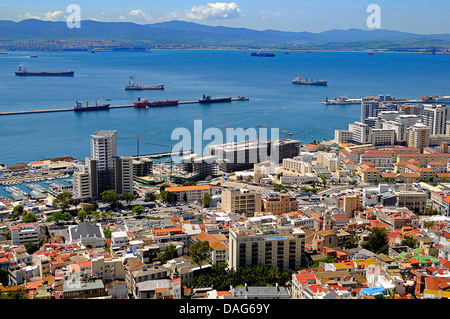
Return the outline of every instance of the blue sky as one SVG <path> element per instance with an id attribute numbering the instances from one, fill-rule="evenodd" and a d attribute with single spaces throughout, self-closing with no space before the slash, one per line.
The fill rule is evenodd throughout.
<path id="1" fill-rule="evenodd" d="M 381 28 L 408 32 L 428 34 L 435 33 L 450 33 L 450 25 L 448 21 L 448 14 L 450 10 L 450 0 L 417 0 L 413 1 L 401 0 L 282 0 L 278 1 L 268 0 L 220 0 L 216 2 L 212 0 L 207 1 L 195 0 L 68 0 L 28 0 L 10 1 L 0 0 L 0 19 L 18 21 L 30 18 L 36 18 L 46 20 L 64 20 L 67 15 L 66 9 L 69 4 L 76 4 L 80 6 L 82 20 L 92 19 L 102 21 L 122 21 L 133 22 L 142 24 L 168 21 L 176 19 L 190 21 L 208 25 L 250 28 L 259 30 L 270 29 L 289 31 L 301 31 L 318 32 L 334 29 L 346 29 L 351 28 L 368 29 L 366 21 L 370 14 L 366 11 L 368 4 L 377 4 L 381 10 Z"/>

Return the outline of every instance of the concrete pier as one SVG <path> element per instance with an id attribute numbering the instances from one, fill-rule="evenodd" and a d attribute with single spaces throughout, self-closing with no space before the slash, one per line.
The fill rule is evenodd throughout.
<path id="1" fill-rule="evenodd" d="M 4 112 L 0 112 L 0 116 L 11 115 L 31 114 L 40 113 L 62 112 L 74 111 L 74 108 L 59 108 L 57 109 L 50 109 L 34 110 L 12 111 Z M 135 106 L 132 104 L 128 104 L 126 105 L 110 105 L 110 109 L 123 108 L 132 108 Z M 179 105 L 200 103 L 197 99 L 193 101 L 179 101 L 178 103 Z M 231 101 L 247 101 L 250 99 L 243 97 L 240 97 L 236 98 L 232 98 Z M 216 103 L 219 104 L 223 104 L 221 103 Z M 100 110 L 98 111 L 102 111 L 104 110 Z"/>

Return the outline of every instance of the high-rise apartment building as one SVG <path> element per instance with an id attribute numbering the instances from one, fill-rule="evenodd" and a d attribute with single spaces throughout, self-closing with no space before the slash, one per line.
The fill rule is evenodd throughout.
<path id="1" fill-rule="evenodd" d="M 409 133 L 408 134 L 408 147 L 419 148 L 421 151 L 430 144 L 429 143 L 430 128 L 424 124 L 420 122 L 419 122 L 414 125 L 408 129 Z"/>
<path id="2" fill-rule="evenodd" d="M 446 133 L 447 121 L 449 118 L 449 107 L 444 104 L 440 105 L 432 104 L 424 104 L 422 114 L 422 120 L 425 125 L 430 128 L 430 135 L 440 135 Z"/>
<path id="3" fill-rule="evenodd" d="M 122 195 L 127 192 L 133 193 L 133 182 L 134 178 L 133 169 L 133 161 L 132 157 L 117 157 L 117 134 L 115 130 L 97 130 L 91 137 L 91 157 L 86 157 L 85 164 L 79 171 L 74 173 L 73 186 L 73 193 L 75 198 L 82 199 L 86 199 L 99 197 L 101 193 L 107 190 L 115 190 L 117 194 Z"/>

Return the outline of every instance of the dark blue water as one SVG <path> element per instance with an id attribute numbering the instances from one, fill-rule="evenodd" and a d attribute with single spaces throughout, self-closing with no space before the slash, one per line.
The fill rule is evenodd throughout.
<path id="1" fill-rule="evenodd" d="M 278 52 L 275 58 L 251 57 L 250 52 L 219 50 L 154 50 L 150 52 L 131 53 L 119 52 L 13 52 L 0 56 L 0 111 L 59 108 L 73 107 L 77 99 L 91 101 L 109 98 L 112 105 L 131 104 L 139 97 L 147 96 L 151 100 L 171 99 L 196 100 L 206 93 L 214 97 L 233 96 L 248 96 L 250 101 L 210 105 L 191 104 L 149 109 L 127 108 L 77 114 L 71 112 L 5 116 L 0 117 L 0 163 L 11 164 L 67 155 L 82 159 L 89 154 L 89 137 L 96 129 L 115 129 L 118 133 L 118 155 L 136 155 L 136 136 L 149 137 L 140 141 L 140 154 L 168 151 L 168 148 L 147 143 L 170 145 L 179 142 L 170 140 L 174 128 L 183 127 L 193 131 L 194 120 L 203 120 L 203 131 L 210 127 L 257 127 L 260 123 L 266 128 L 278 128 L 282 137 L 284 129 L 298 134 L 316 129 L 305 136 L 293 135 L 304 143 L 334 137 L 334 129 L 347 129 L 347 124 L 360 119 L 360 105 L 325 106 L 320 103 L 327 97 L 331 99 L 344 94 L 353 99 L 369 95 L 389 94 L 401 98 L 417 99 L 423 95 L 450 95 L 450 56 L 400 53 L 376 53 L 372 57 L 363 52 L 292 52 L 285 54 Z M 32 70 L 75 70 L 74 78 L 16 77 L 14 73 L 20 65 Z M 125 91 L 123 87 L 131 74 L 138 83 L 165 83 L 165 91 Z M 302 86 L 291 84 L 292 77 L 300 75 L 329 80 L 327 87 Z M 35 53 L 39 58 L 28 58 Z"/>

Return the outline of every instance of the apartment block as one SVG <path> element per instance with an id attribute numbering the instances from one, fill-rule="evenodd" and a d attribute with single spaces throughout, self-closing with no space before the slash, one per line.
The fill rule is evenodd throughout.
<path id="1" fill-rule="evenodd" d="M 39 240 L 40 228 L 37 222 L 32 223 L 20 223 L 17 225 L 11 227 L 11 235 L 12 245 L 16 245 L 18 246 L 23 244 L 27 242 L 31 242 L 39 245 Z"/>
<path id="2" fill-rule="evenodd" d="M 244 188 L 239 190 L 229 189 L 224 189 L 222 192 L 222 209 L 229 213 L 243 213 L 247 216 L 253 216 L 255 212 L 261 212 L 262 206 L 261 198 L 261 194 L 256 191 Z"/>
<path id="3" fill-rule="evenodd" d="M 177 201 L 180 202 L 186 202 L 190 203 L 200 201 L 202 201 L 206 193 L 211 193 L 211 186 L 207 185 L 198 185 L 194 186 L 190 186 L 172 187 L 167 187 L 165 190 L 169 192 L 174 193 L 177 195 Z"/>
<path id="4" fill-rule="evenodd" d="M 298 228 L 282 230 L 269 226 L 248 223 L 242 226 L 235 226 L 230 229 L 229 242 L 229 255 L 228 266 L 235 269 L 238 267 L 256 265 L 260 264 L 277 268 L 281 270 L 294 269 L 298 269 L 305 265 L 305 256 L 304 252 L 305 242 L 305 232 Z"/>
<path id="5" fill-rule="evenodd" d="M 265 212 L 270 212 L 274 214 L 274 215 L 278 215 L 293 211 L 298 209 L 298 203 L 297 199 L 293 194 L 285 193 L 269 193 L 266 197 L 262 198 L 262 210 Z"/>

